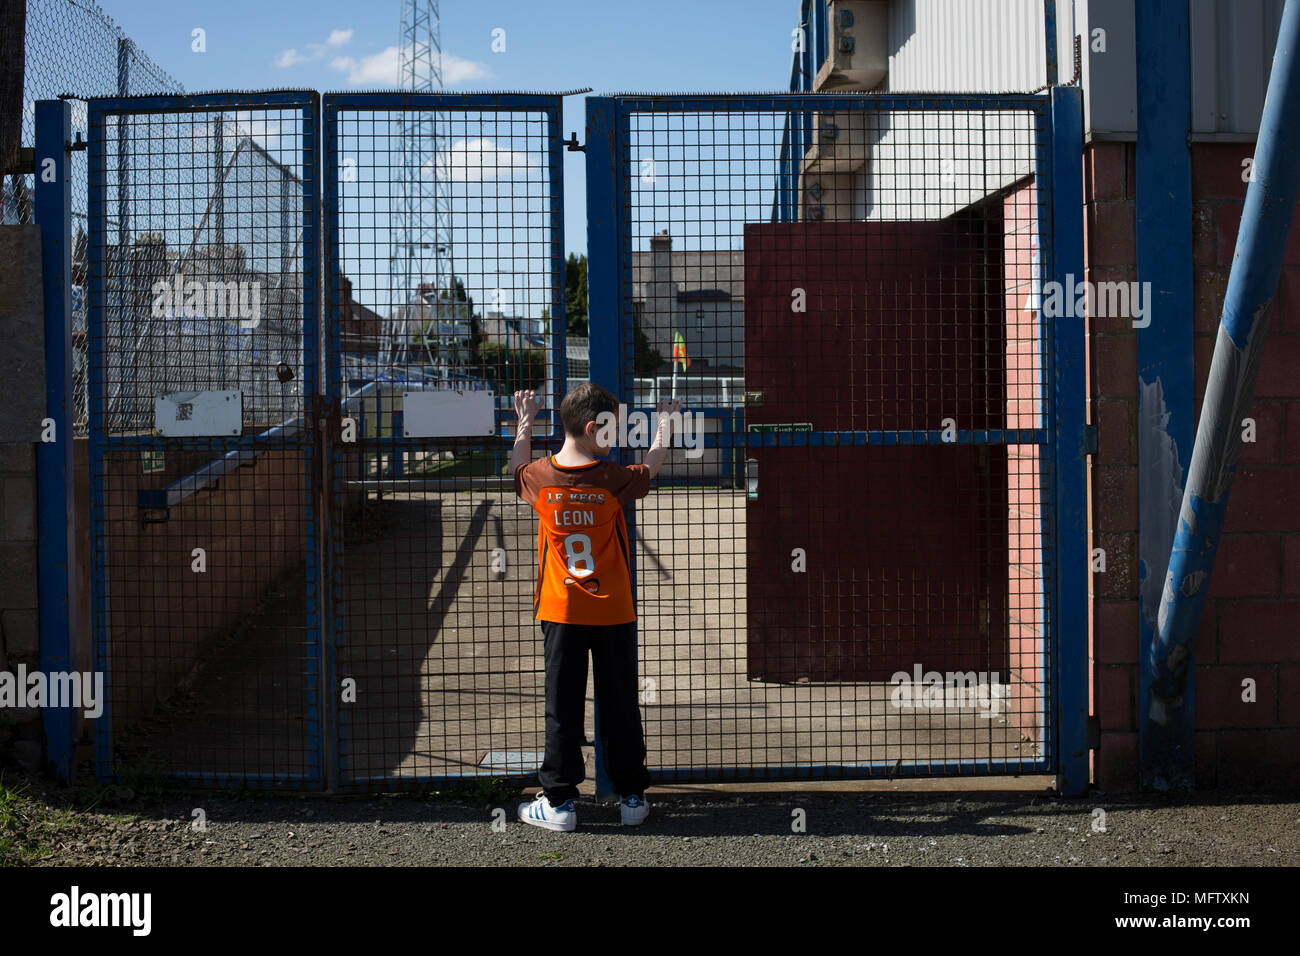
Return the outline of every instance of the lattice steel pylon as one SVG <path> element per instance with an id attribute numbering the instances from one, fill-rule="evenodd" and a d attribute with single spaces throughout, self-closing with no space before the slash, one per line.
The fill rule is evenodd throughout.
<path id="1" fill-rule="evenodd" d="M 401 164 L 398 171 L 398 205 L 390 256 L 390 309 L 383 357 L 393 367 L 407 367 L 412 349 L 417 362 L 436 364 L 428 339 L 439 336 L 444 311 L 455 310 L 451 260 L 450 202 L 447 196 L 446 114 L 440 111 L 408 110 L 400 114 Z M 402 0 L 399 86 L 414 92 L 437 92 L 442 90 L 439 0 Z"/>

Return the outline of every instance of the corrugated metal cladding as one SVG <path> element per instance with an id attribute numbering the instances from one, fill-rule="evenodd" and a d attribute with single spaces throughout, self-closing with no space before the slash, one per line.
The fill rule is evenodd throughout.
<path id="1" fill-rule="evenodd" d="M 1043 0 L 894 0 L 889 7 L 889 75 L 886 86 L 893 91 L 932 90 L 973 92 L 1028 91 L 1046 83 Z M 1072 68 L 1062 68 L 1062 80 L 1068 80 Z M 1073 62 L 1066 55 L 1061 62 Z"/>
<path id="2" fill-rule="evenodd" d="M 1285 0 L 1189 0 L 1192 71 L 1192 103 L 1193 131 L 1197 133 L 1257 133 L 1283 7 Z"/>
<path id="3" fill-rule="evenodd" d="M 1043 10 L 1042 0 L 891 0 L 889 30 L 890 72 L 885 84 L 889 90 L 994 91 L 1035 89 L 1046 82 Z M 1284 0 L 1189 0 L 1192 77 L 1192 131 L 1196 134 L 1253 136 L 1257 131 Z M 1082 41 L 1086 128 L 1090 133 L 1128 138 L 1136 137 L 1136 74 L 1134 0 L 1057 0 L 1059 81 L 1069 82 L 1073 73 L 1073 34 L 1078 33 Z M 1094 50 L 1094 30 L 1105 30 L 1105 51 Z"/>
<path id="4" fill-rule="evenodd" d="M 1193 134 L 1232 134 L 1253 137 L 1257 131 L 1284 0 L 1188 0 L 1190 39 Z M 1072 3 L 1079 33 L 1084 37 L 1084 76 L 1087 128 L 1090 133 L 1136 139 L 1136 46 L 1133 0 L 1057 0 L 1062 18 L 1069 18 L 1068 8 Z M 1105 51 L 1093 50 L 1093 32 L 1105 29 Z"/>

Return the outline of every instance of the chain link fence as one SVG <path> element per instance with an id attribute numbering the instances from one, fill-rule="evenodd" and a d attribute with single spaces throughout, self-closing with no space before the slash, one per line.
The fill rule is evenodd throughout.
<path id="1" fill-rule="evenodd" d="M 35 101 L 72 96 L 72 139 L 87 139 L 85 97 L 181 92 L 181 85 L 142 53 L 99 6 L 85 0 L 27 0 L 26 11 L 22 146 L 30 149 L 35 144 Z M 85 281 L 87 241 L 87 194 L 86 151 L 72 152 L 73 252 L 73 297 L 75 425 L 78 436 L 87 434 Z M 34 177 L 29 174 L 5 176 L 0 211 L 4 225 L 33 223 Z"/>

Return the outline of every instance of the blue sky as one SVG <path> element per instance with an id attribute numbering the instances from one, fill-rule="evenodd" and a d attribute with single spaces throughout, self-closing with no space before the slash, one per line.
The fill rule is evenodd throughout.
<path id="1" fill-rule="evenodd" d="M 629 91 L 722 91 L 783 90 L 788 86 L 792 33 L 798 17 L 799 0 L 658 0 L 653 4 L 607 0 L 441 0 L 441 23 L 445 87 L 450 90 L 565 90 L 590 86 L 598 93 Z M 101 6 L 146 54 L 190 91 L 292 87 L 326 91 L 393 86 L 402 0 L 361 3 L 338 0 L 249 0 L 148 2 L 101 1 Z M 569 250 L 586 250 L 583 154 L 565 153 L 566 245 Z M 564 133 L 583 133 L 583 100 L 581 96 L 567 99 Z M 191 36 L 196 27 L 206 32 L 206 53 L 193 52 Z M 505 30 L 505 52 L 492 52 L 493 30 Z"/>

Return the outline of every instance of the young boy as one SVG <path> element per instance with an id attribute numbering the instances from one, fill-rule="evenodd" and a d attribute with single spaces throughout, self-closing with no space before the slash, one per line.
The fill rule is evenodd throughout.
<path id="1" fill-rule="evenodd" d="M 623 824 L 642 824 L 650 810 L 644 794 L 649 779 L 638 698 L 635 616 L 630 579 L 630 548 L 622 505 L 645 496 L 666 455 L 673 412 L 680 411 L 680 402 L 659 402 L 654 441 L 642 464 L 627 466 L 601 461 L 612 449 L 601 443 L 601 412 L 617 417 L 620 405 L 612 393 L 592 383 L 572 389 L 559 406 L 566 437 L 558 454 L 530 462 L 532 424 L 541 402 L 531 389 L 514 393 L 518 424 L 511 460 L 516 492 L 539 513 L 539 568 L 533 607 L 544 634 L 546 754 L 538 776 L 543 789 L 533 802 L 519 805 L 520 821 L 551 830 L 572 831 L 576 826 L 575 798 L 586 773 L 582 754 L 588 651 L 592 657 L 603 747 L 611 781 L 620 798 Z"/>

